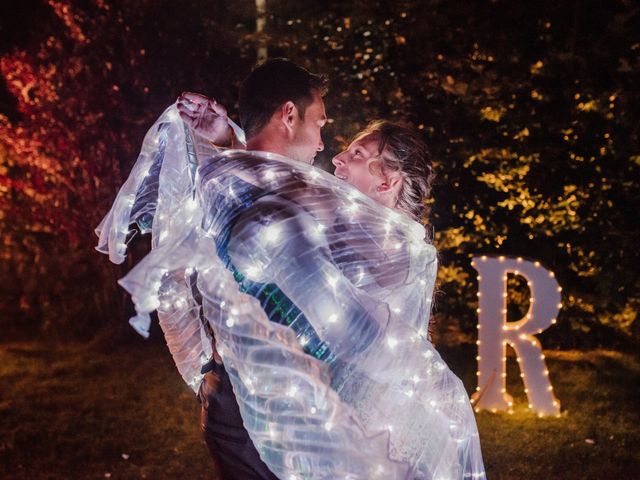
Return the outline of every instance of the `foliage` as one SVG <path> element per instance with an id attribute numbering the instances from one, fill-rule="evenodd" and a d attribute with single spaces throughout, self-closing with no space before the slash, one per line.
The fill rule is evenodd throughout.
<path id="1" fill-rule="evenodd" d="M 640 45 L 633 27 L 640 13 L 630 0 L 526 3 L 501 0 L 460 2 L 430 1 L 323 2 L 276 0 L 268 2 L 267 31 L 270 56 L 286 56 L 316 71 L 328 72 L 333 83 L 326 101 L 331 122 L 326 129 L 328 148 L 318 163 L 328 166 L 332 154 L 371 118 L 382 117 L 403 120 L 422 130 L 438 163 L 439 177 L 434 191 L 432 223 L 441 257 L 439 316 L 457 321 L 463 338 L 474 332 L 477 284 L 469 257 L 480 253 L 531 257 L 555 272 L 563 290 L 563 309 L 557 325 L 549 329 L 549 341 L 564 343 L 569 335 L 596 343 L 611 343 L 611 334 L 629 338 L 637 334 L 640 278 L 633 266 L 638 264 L 639 101 L 637 89 Z M 107 289 L 103 303 L 89 305 L 105 317 L 105 302 L 117 294 L 103 286 L 113 282 L 113 271 L 87 283 L 107 261 L 89 253 L 91 228 L 105 211 L 134 158 L 145 128 L 181 90 L 201 91 L 224 101 L 233 112 L 237 85 L 256 57 L 255 4 L 248 0 L 232 2 L 107 1 L 68 2 L 53 0 L 39 5 L 39 18 L 27 33 L 6 38 L 0 64 L 7 90 L 0 103 L 0 223 L 3 239 L 2 296 L 9 305 L 57 304 L 61 297 L 78 295 L 79 286 Z M 511 297 L 514 320 L 525 296 L 515 284 Z M 69 265 L 86 264 L 85 277 Z"/>
<path id="2" fill-rule="evenodd" d="M 26 37 L 21 37 L 23 30 L 16 25 L 15 36 L 5 40 L 8 48 L 0 57 L 0 71 L 4 77 L 5 101 L 0 112 L 0 226 L 2 233 L 1 301 L 8 314 L 5 323 L 27 322 L 55 331 L 70 327 L 77 333 L 84 333 L 113 318 L 120 322 L 124 313 L 123 297 L 117 293 L 115 280 L 124 273 L 124 269 L 114 269 L 92 249 L 95 240 L 93 229 L 107 210 L 117 190 L 128 173 L 144 133 L 163 107 L 170 103 L 184 88 L 203 89 L 205 83 L 225 84 L 230 82 L 220 65 L 232 69 L 236 61 L 227 43 L 235 41 L 232 34 L 222 35 L 214 21 L 204 22 L 191 35 L 212 46 L 203 59 L 202 50 L 185 53 L 174 31 L 178 27 L 172 18 L 154 14 L 172 9 L 171 2 L 116 6 L 99 0 L 78 8 L 73 4 L 51 0 L 43 5 L 28 5 L 42 15 Z M 184 13 L 195 15 L 206 6 L 194 2 Z M 235 87 L 231 84 L 220 90 L 221 95 Z"/>

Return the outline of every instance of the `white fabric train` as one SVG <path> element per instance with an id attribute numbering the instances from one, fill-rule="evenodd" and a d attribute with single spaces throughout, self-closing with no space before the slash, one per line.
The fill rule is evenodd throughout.
<path id="1" fill-rule="evenodd" d="M 143 232 L 151 231 L 153 250 L 120 282 L 131 294 L 139 314 L 130 321 L 142 333 L 148 332 L 149 312 L 156 310 L 170 350 L 183 379 L 196 391 L 202 379 L 200 368 L 212 355 L 210 328 L 231 380 L 245 425 L 263 460 L 280 479 L 442 479 L 485 478 L 476 423 L 466 390 L 425 336 L 437 267 L 436 250 L 424 240 L 423 226 L 367 198 L 350 185 L 314 167 L 273 154 L 235 150 L 221 152 L 186 131 L 173 105 L 158 119 L 145 138 L 140 156 L 97 232 L 100 238 L 98 249 L 119 264 L 124 258 L 130 223 L 137 223 Z"/>

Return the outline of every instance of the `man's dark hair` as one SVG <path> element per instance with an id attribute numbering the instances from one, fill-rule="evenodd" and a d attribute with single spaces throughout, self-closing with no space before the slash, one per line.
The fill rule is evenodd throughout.
<path id="1" fill-rule="evenodd" d="M 326 76 L 314 74 L 286 59 L 277 58 L 269 60 L 255 68 L 243 82 L 240 88 L 239 103 L 239 110 L 241 123 L 247 137 L 250 138 L 258 134 L 269 121 L 277 108 L 288 101 L 292 101 L 298 110 L 301 119 L 304 119 L 305 110 L 313 101 L 312 91 L 317 90 L 322 97 L 326 94 L 328 82 Z"/>

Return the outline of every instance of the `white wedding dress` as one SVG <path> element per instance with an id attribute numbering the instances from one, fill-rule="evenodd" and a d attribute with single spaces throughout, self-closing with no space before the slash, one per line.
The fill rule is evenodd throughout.
<path id="1" fill-rule="evenodd" d="M 408 218 L 373 201 L 348 184 L 316 168 L 274 154 L 236 150 L 221 152 L 186 131 L 174 107 L 169 107 L 147 134 L 139 159 L 97 232 L 101 236 L 98 248 L 119 264 L 124 258 L 129 225 L 134 222 L 153 235 L 153 250 L 120 282 L 132 295 L 138 314 L 131 322 L 143 335 L 148 329 L 150 311 L 156 309 L 169 347 L 182 377 L 196 391 L 202 379 L 200 368 L 211 357 L 211 330 L 232 383 L 246 429 L 265 463 L 280 479 L 442 479 L 485 478 L 477 427 L 469 399 L 461 381 L 449 369 L 426 336 L 437 265 L 435 248 L 424 241 L 424 227 Z"/>

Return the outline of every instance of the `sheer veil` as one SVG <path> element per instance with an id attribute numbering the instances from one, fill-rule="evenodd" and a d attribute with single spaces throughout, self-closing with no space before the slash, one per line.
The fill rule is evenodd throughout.
<path id="1" fill-rule="evenodd" d="M 314 167 L 273 154 L 235 150 L 222 152 L 185 129 L 173 105 L 158 119 L 145 138 L 140 156 L 97 232 L 100 238 L 97 249 L 119 264 L 124 258 L 129 225 L 136 223 L 143 232 L 152 232 L 153 250 L 119 283 L 131 293 L 138 313 L 130 322 L 142 333 L 148 332 L 149 312 L 156 310 L 168 345 L 182 378 L 196 392 L 202 379 L 200 368 L 212 355 L 212 331 L 239 404 L 244 423 L 265 464 L 280 478 L 337 478 L 388 479 L 485 478 L 476 423 L 466 391 L 426 337 L 437 265 L 435 248 L 425 242 L 423 226 L 371 200 L 346 183 Z"/>

